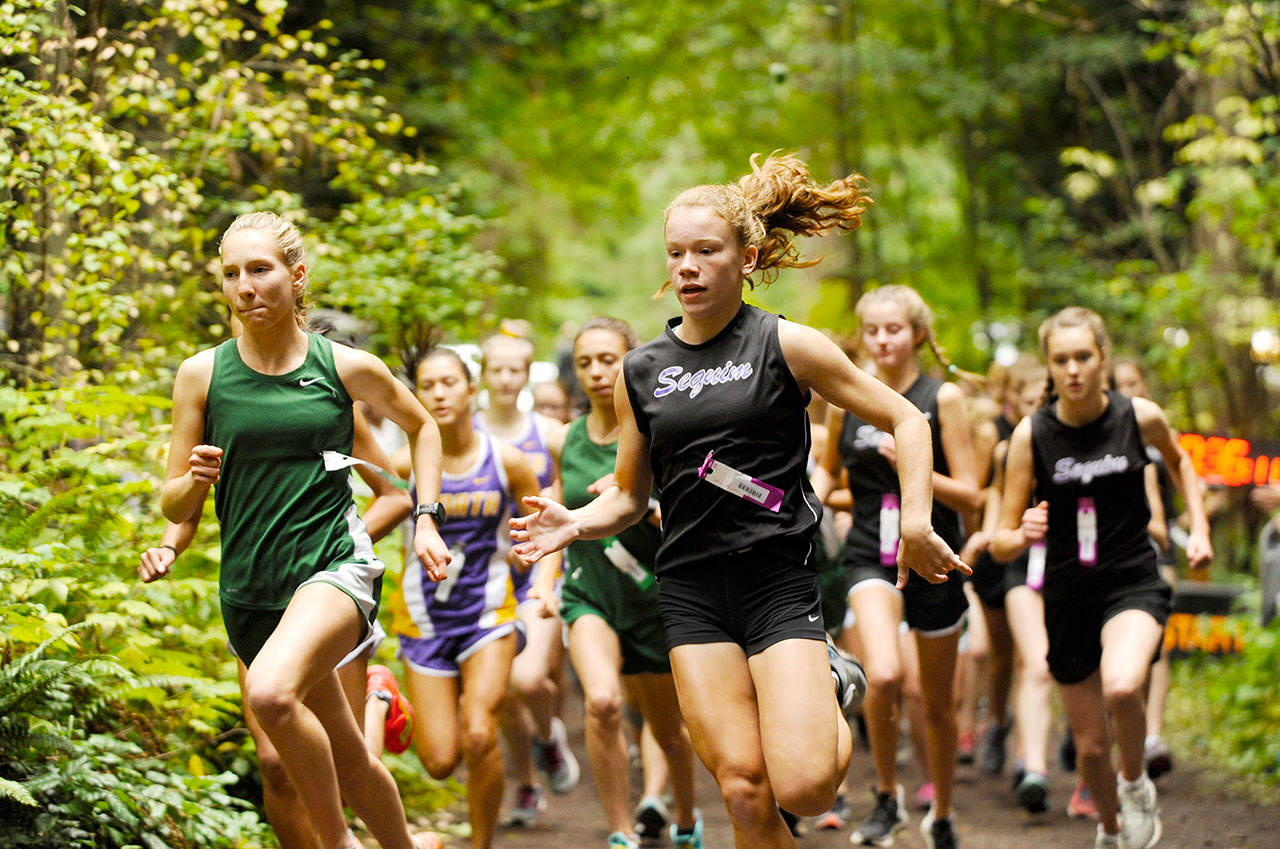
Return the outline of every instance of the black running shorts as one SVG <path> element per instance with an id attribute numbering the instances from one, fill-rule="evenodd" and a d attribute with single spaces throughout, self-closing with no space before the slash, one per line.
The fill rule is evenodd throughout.
<path id="1" fill-rule="evenodd" d="M 825 641 L 818 577 L 813 564 L 808 539 L 782 538 L 778 540 L 659 573 L 659 603 L 669 649 L 682 645 L 728 642 L 741 646 L 750 657 L 783 640 L 797 638 Z"/>
<path id="2" fill-rule="evenodd" d="M 1146 610 L 1163 628 L 1171 610 L 1172 589 L 1164 580 L 1153 574 L 1150 579 L 1138 584 L 1115 584 L 1101 593 L 1067 593 L 1045 597 L 1045 621 L 1049 647 L 1047 659 L 1051 675 L 1059 684 L 1074 684 L 1085 680 L 1099 668 L 1102 653 L 1101 630 L 1109 619 L 1126 610 Z M 1152 660 L 1159 656 L 1159 646 Z"/>
<path id="3" fill-rule="evenodd" d="M 958 632 L 964 624 L 968 609 L 968 602 L 963 590 L 962 573 L 951 572 L 947 581 L 933 585 L 913 571 L 903 592 L 903 618 L 909 628 L 923 636 L 939 637 Z M 855 565 L 849 571 L 851 588 L 850 596 L 857 592 L 859 584 L 869 581 L 880 581 L 893 587 L 897 577 L 897 569 L 878 565 Z"/>

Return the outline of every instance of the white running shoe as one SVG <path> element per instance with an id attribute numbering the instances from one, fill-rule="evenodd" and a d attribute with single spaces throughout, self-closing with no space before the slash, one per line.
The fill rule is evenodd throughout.
<path id="1" fill-rule="evenodd" d="M 1118 777 L 1118 789 L 1122 839 L 1125 849 L 1151 849 L 1159 841 L 1162 831 L 1155 785 L 1145 773 L 1132 785 Z"/>
<path id="2" fill-rule="evenodd" d="M 566 728 L 560 718 L 554 717 L 551 722 L 551 732 L 550 739 L 544 742 L 535 740 L 533 745 L 536 768 L 545 775 L 550 789 L 555 793 L 561 795 L 569 793 L 577 785 L 580 775 L 579 765 L 567 742 Z"/>
<path id="3" fill-rule="evenodd" d="M 1122 849 L 1119 834 L 1106 834 L 1100 824 L 1097 829 L 1095 840 L 1094 849 Z"/>

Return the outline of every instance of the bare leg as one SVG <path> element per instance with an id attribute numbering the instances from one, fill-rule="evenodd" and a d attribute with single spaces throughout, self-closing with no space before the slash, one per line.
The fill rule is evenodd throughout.
<path id="1" fill-rule="evenodd" d="M 473 848 L 488 849 L 492 844 L 499 816 L 504 784 L 504 770 L 498 741 L 499 710 L 505 694 L 516 646 L 516 635 L 510 634 L 485 645 L 461 663 L 462 688 L 460 709 L 462 720 L 462 750 L 468 769 L 468 804 Z"/>
<path id="2" fill-rule="evenodd" d="M 1151 661 L 1163 635 L 1163 629 L 1150 614 L 1139 610 L 1125 610 L 1104 623 L 1101 636 L 1103 649 L 1100 670 L 1102 692 L 1113 721 L 1117 746 L 1119 750 L 1122 776 L 1129 781 L 1135 781 L 1144 774 L 1143 746 L 1146 734 L 1146 720 L 1143 689 Z"/>
<path id="3" fill-rule="evenodd" d="M 646 674 L 629 676 L 636 681 L 642 713 L 669 766 L 675 808 L 674 813 L 676 826 L 686 829 L 692 828 L 695 823 L 694 755 L 689 735 L 684 723 L 672 675 Z"/>
<path id="4" fill-rule="evenodd" d="M 1044 623 L 1043 601 L 1039 593 L 1027 586 L 1013 588 L 1006 597 L 1005 604 L 1008 627 L 1018 654 L 1020 671 L 1017 699 L 1017 731 L 1027 772 L 1047 773 L 1051 717 L 1050 700 L 1052 683 L 1047 663 L 1048 641 Z"/>
<path id="5" fill-rule="evenodd" d="M 629 760 L 622 727 L 623 715 L 622 657 L 616 634 L 601 617 L 584 614 L 570 625 L 570 656 L 584 691 L 586 748 L 600 800 L 611 831 L 629 834 L 633 831 L 629 802 Z"/>
<path id="6" fill-rule="evenodd" d="M 902 597 L 891 587 L 872 582 L 856 587 L 849 597 L 857 619 L 856 630 L 864 652 L 861 657 L 868 679 L 868 691 L 862 707 L 867 729 L 879 792 L 895 793 L 897 782 L 896 759 L 899 713 L 903 673 L 898 641 L 898 628 L 902 615 Z"/>
<path id="7" fill-rule="evenodd" d="M 243 663 L 238 662 L 238 673 L 246 723 L 254 739 L 258 756 L 263 786 L 264 803 L 267 819 L 275 833 L 282 849 L 315 849 L 318 845 L 310 820 L 298 794 L 291 781 L 278 753 L 243 697 L 246 669 Z"/>
<path id="8" fill-rule="evenodd" d="M 934 807 L 935 816 L 940 820 L 950 816 L 956 764 L 957 720 L 952 696 L 958 643 L 960 636 L 958 631 L 950 635 L 935 637 L 916 636 L 920 662 L 921 685 L 926 715 L 926 740 L 930 778 L 934 781 L 936 792 Z"/>
<path id="9" fill-rule="evenodd" d="M 362 626 L 356 609 L 347 595 L 329 584 L 311 584 L 299 588 L 279 624 L 247 672 L 245 680 L 246 699 L 275 746 L 307 810 L 323 849 L 345 849 L 350 838 L 342 811 L 343 795 L 385 849 L 411 849 L 411 840 L 397 788 L 382 763 L 369 754 L 333 667 L 355 645 Z M 338 773 L 335 760 L 344 766 Z"/>
<path id="10" fill-rule="evenodd" d="M 679 699 L 696 752 L 715 778 L 734 828 L 734 841 L 736 849 L 795 849 L 796 843 L 778 811 L 766 768 L 755 685 L 742 648 L 729 642 L 678 646 L 670 652 Z"/>
<path id="11" fill-rule="evenodd" d="M 1100 673 L 1096 671 L 1081 683 L 1060 686 L 1063 704 L 1075 740 L 1078 770 L 1097 807 L 1099 819 L 1105 833 L 1114 834 L 1119 832 L 1117 786 L 1110 753 L 1111 739 L 1102 692 Z"/>

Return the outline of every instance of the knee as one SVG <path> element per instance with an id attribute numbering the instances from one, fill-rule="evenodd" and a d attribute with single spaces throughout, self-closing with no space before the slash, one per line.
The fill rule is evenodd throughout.
<path id="1" fill-rule="evenodd" d="M 602 726 L 610 727 L 620 724 L 622 713 L 622 698 L 618 692 L 611 690 L 603 690 L 596 692 L 588 693 L 585 697 L 585 708 L 589 721 Z"/>
<path id="2" fill-rule="evenodd" d="M 880 699 L 895 701 L 902 695 L 903 688 L 901 671 L 896 668 L 889 667 L 882 669 L 868 669 L 868 694 Z"/>
<path id="3" fill-rule="evenodd" d="M 1135 703 L 1141 703 L 1142 696 L 1146 678 L 1144 669 L 1142 674 L 1126 672 L 1104 675 L 1102 682 L 1103 695 L 1108 707 L 1113 710 L 1130 707 Z"/>
<path id="4" fill-rule="evenodd" d="M 688 753 L 691 747 L 691 739 L 683 722 L 657 725 L 651 723 L 650 727 L 656 741 L 669 760 L 674 757 Z"/>
<path id="5" fill-rule="evenodd" d="M 1072 728 L 1078 758 L 1085 760 L 1096 760 L 1101 759 L 1108 754 L 1108 740 L 1105 731 L 1100 728 L 1078 729 Z"/>
<path id="6" fill-rule="evenodd" d="M 717 782 L 727 810 L 733 822 L 748 831 L 755 832 L 766 819 L 777 815 L 771 793 L 763 773 L 735 769 L 718 770 Z"/>
<path id="7" fill-rule="evenodd" d="M 246 676 L 244 687 L 244 699 L 246 704 L 264 728 L 272 728 L 279 725 L 297 705 L 296 697 L 276 682 L 263 674 L 255 676 L 251 670 Z"/>
<path id="8" fill-rule="evenodd" d="M 830 809 L 835 799 L 837 781 L 824 780 L 819 776 L 809 775 L 798 781 L 793 780 L 785 786 L 775 786 L 774 791 L 779 805 L 788 812 L 800 816 L 818 816 Z"/>
<path id="9" fill-rule="evenodd" d="M 456 751 L 448 751 L 444 749 L 427 745 L 426 734 L 415 735 L 415 748 L 420 762 L 432 778 L 438 780 L 443 780 L 449 777 L 457 766 L 458 758 Z"/>
<path id="10" fill-rule="evenodd" d="M 467 718 L 462 733 L 462 746 L 464 758 L 469 762 L 474 762 L 482 759 L 497 746 L 497 723 L 494 717 L 488 714 L 479 714 Z"/>

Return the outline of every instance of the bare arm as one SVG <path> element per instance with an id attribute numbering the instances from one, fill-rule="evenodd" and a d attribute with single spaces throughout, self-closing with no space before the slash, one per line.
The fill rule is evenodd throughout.
<path id="1" fill-rule="evenodd" d="M 373 493 L 374 497 L 363 513 L 362 519 L 372 540 L 376 541 L 387 535 L 402 521 L 409 516 L 412 510 L 412 500 L 408 493 L 374 470 L 362 465 L 354 468 Z M 373 436 L 367 421 L 357 405 L 354 411 L 355 434 L 353 444 L 353 456 L 384 469 L 391 469 L 391 462 Z"/>
<path id="2" fill-rule="evenodd" d="M 557 502 L 541 497 L 526 499 L 526 504 L 535 509 L 535 513 L 511 520 L 512 534 L 517 555 L 527 563 L 532 563 L 552 552 L 558 551 L 575 539 L 598 539 L 615 534 L 639 521 L 645 514 L 652 485 L 652 472 L 648 460 L 649 441 L 639 430 L 626 386 L 624 370 L 619 372 L 615 387 L 614 396 L 619 422 L 619 441 L 613 481 L 596 499 L 571 512 Z"/>
<path id="3" fill-rule="evenodd" d="M 839 445 L 845 411 L 834 406 L 829 406 L 826 415 L 827 438 L 818 457 L 818 462 L 811 477 L 811 483 L 819 500 L 829 506 L 828 501 L 833 492 L 837 491 L 842 467 Z"/>
<path id="4" fill-rule="evenodd" d="M 210 487 L 217 482 L 220 472 L 223 450 L 219 447 L 199 444 L 204 434 L 206 397 L 213 367 L 214 350 L 209 348 L 181 363 L 176 375 L 173 393 L 173 423 L 165 481 L 161 491 L 161 509 L 166 518 L 175 523 L 181 523 L 199 514 Z"/>
<path id="5" fill-rule="evenodd" d="M 990 545 L 992 558 L 1002 562 L 1012 561 L 1033 543 L 1042 539 L 1047 531 L 1048 523 L 1047 501 L 1028 509 L 1034 479 L 1031 442 L 1031 418 L 1025 418 L 1016 428 L 1009 441 L 1008 454 L 1005 468 L 998 525 Z"/>
<path id="6" fill-rule="evenodd" d="M 940 387 L 938 393 L 939 421 L 943 449 L 950 475 L 933 474 L 934 497 L 940 502 L 963 515 L 969 515 L 981 509 L 983 500 L 979 483 L 978 465 L 971 437 L 963 393 L 955 384 L 948 383 Z"/>
<path id="7" fill-rule="evenodd" d="M 813 389 L 834 405 L 850 412 L 885 432 L 892 434 L 899 449 L 897 466 L 901 496 L 899 567 L 898 584 L 905 585 L 907 567 L 934 583 L 945 581 L 953 568 L 966 573 L 972 572 L 932 530 L 932 464 L 931 433 L 925 417 L 909 401 L 854 365 L 837 346 L 821 333 L 808 327 L 780 319 L 778 333 L 785 360 L 802 390 Z"/>
<path id="8" fill-rule="evenodd" d="M 1149 534 L 1162 552 L 1168 552 L 1170 544 L 1162 498 L 1160 496 L 1158 470 L 1154 464 L 1149 463 L 1144 468 L 1144 490 L 1149 508 L 1150 516 L 1147 528 Z"/>
<path id="9" fill-rule="evenodd" d="M 178 557 L 190 544 L 199 525 L 200 517 L 198 515 L 180 523 L 167 522 L 158 546 L 149 548 L 141 555 L 139 567 L 139 577 L 146 584 L 168 575 L 171 567 Z"/>
<path id="10" fill-rule="evenodd" d="M 1209 536 L 1209 527 L 1197 476 L 1191 458 L 1179 444 L 1176 431 L 1169 424 L 1162 409 L 1153 402 L 1143 398 L 1133 398 L 1133 405 L 1143 442 L 1158 449 L 1164 458 L 1174 482 L 1184 498 L 1190 523 L 1190 532 L 1186 549 L 1190 569 L 1206 568 L 1214 556 Z"/>
<path id="11" fill-rule="evenodd" d="M 419 505 L 437 500 L 440 492 L 441 446 L 439 432 L 433 420 L 408 388 L 394 377 L 382 361 L 369 353 L 340 345 L 333 345 L 335 365 L 345 388 L 353 399 L 363 401 L 381 415 L 392 420 L 407 434 Z M 423 514 L 416 522 L 414 546 L 432 581 L 444 581 L 451 556 L 430 516 Z"/>

